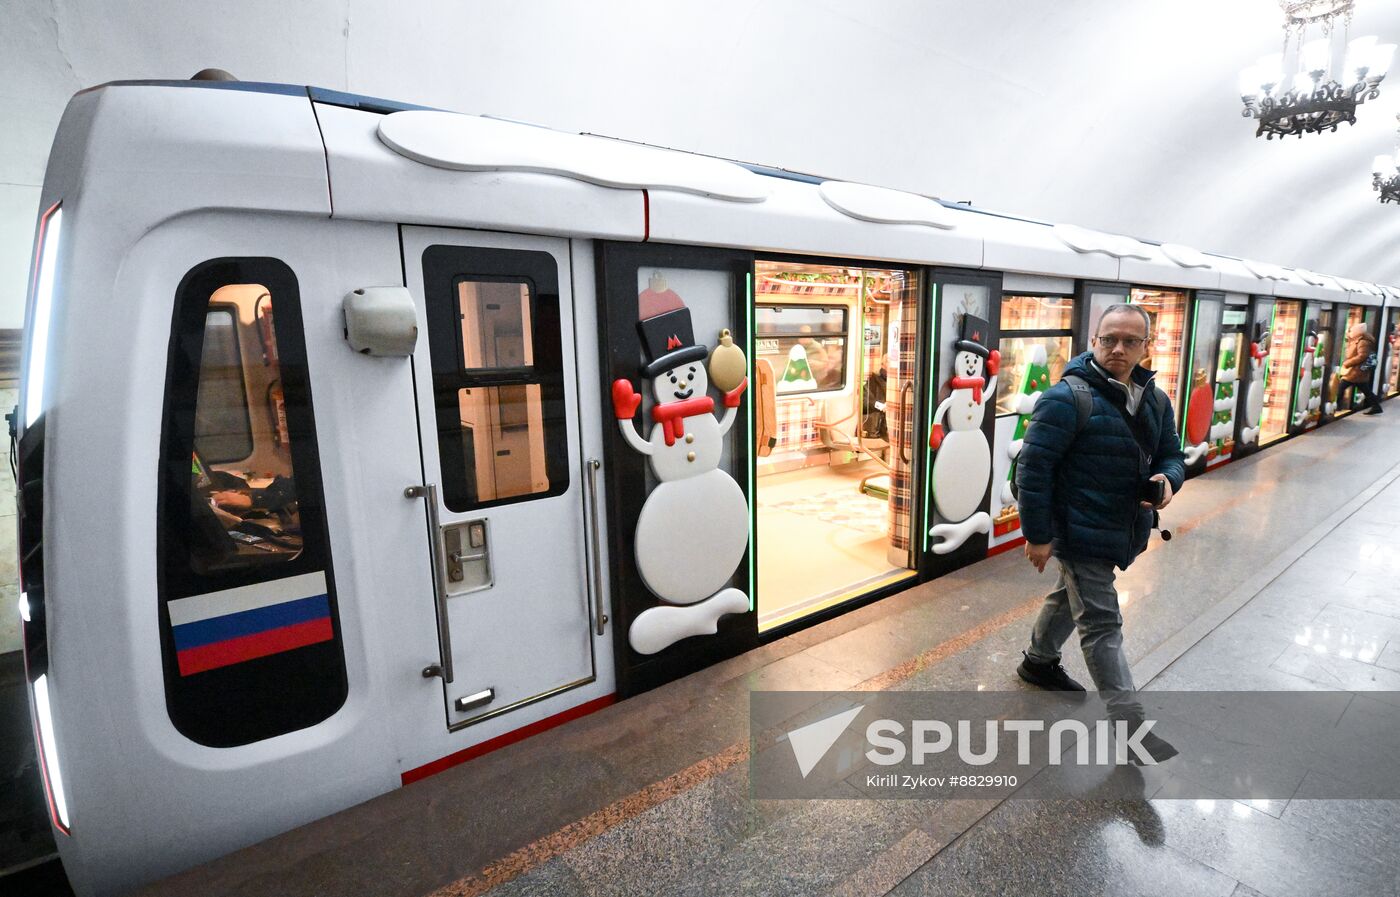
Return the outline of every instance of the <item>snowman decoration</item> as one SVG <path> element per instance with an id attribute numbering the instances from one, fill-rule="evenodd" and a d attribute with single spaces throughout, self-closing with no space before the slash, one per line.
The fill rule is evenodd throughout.
<path id="1" fill-rule="evenodd" d="M 1251 363 L 1250 372 L 1250 380 L 1246 395 L 1244 426 L 1241 430 L 1240 439 L 1241 444 L 1254 444 L 1257 440 L 1260 432 L 1266 388 L 1265 379 L 1266 362 L 1269 354 L 1271 333 L 1260 324 L 1256 324 L 1256 331 L 1250 346 Z"/>
<path id="2" fill-rule="evenodd" d="M 648 589 L 665 603 L 639 613 L 629 628 L 629 644 L 639 654 L 652 655 L 688 636 L 716 633 L 720 616 L 749 611 L 749 599 L 742 590 L 726 586 L 747 548 L 749 511 L 745 495 L 731 476 L 719 468 L 724 438 L 736 420 L 741 397 L 748 384 L 744 356 L 725 330 L 707 368 L 707 349 L 694 343 L 690 312 L 674 291 L 649 289 L 639 297 L 640 320 L 638 326 L 649 362 L 640 371 L 653 384 L 652 428 L 644 439 L 632 422 L 642 398 L 628 379 L 617 379 L 611 388 L 615 415 L 623 436 L 632 448 L 646 456 L 658 484 L 647 497 L 638 518 L 634 548 L 637 569 Z M 723 418 L 714 417 L 714 399 L 708 395 L 710 371 L 723 392 Z"/>
<path id="3" fill-rule="evenodd" d="M 1313 396 L 1315 367 L 1318 363 L 1317 358 L 1318 335 L 1315 329 L 1309 323 L 1305 338 L 1305 346 L 1301 366 L 1301 373 L 1298 390 L 1299 408 L 1294 414 L 1293 422 L 1295 426 L 1303 425 L 1312 413 L 1320 408 L 1320 395 Z"/>
<path id="4" fill-rule="evenodd" d="M 953 552 L 975 533 L 990 533 L 992 526 L 991 514 L 979 508 L 991 474 L 991 450 L 982 428 L 986 403 L 995 395 L 1000 353 L 983 344 L 989 327 L 986 321 L 968 313 L 962 318 L 961 337 L 955 342 L 950 395 L 940 403 L 934 415 L 929 444 L 936 453 L 932 471 L 935 507 L 939 515 L 948 522 L 934 525 L 929 534 L 939 541 L 932 547 L 936 554 Z M 942 422 L 947 417 L 946 432 Z"/>

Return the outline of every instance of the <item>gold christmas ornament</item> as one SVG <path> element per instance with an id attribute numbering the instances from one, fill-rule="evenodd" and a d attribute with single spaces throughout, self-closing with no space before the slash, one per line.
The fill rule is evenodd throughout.
<path id="1" fill-rule="evenodd" d="M 747 364 L 745 355 L 742 349 L 735 345 L 729 329 L 722 329 L 719 335 L 720 343 L 711 352 L 708 362 L 708 369 L 711 381 L 716 388 L 723 392 L 727 393 L 738 387 L 747 375 Z"/>

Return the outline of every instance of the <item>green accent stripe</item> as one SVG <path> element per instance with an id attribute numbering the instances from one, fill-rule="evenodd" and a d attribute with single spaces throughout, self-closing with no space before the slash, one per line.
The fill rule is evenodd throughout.
<path id="1" fill-rule="evenodd" d="M 756 607 L 756 576 L 758 547 L 756 537 L 757 494 L 756 489 L 756 469 L 758 456 L 756 438 L 755 329 L 755 308 L 753 296 L 753 275 L 751 271 L 746 274 L 745 298 L 746 330 L 746 366 L 750 396 L 747 406 L 749 456 L 748 473 L 748 496 L 750 504 L 749 525 L 749 540 L 748 589 L 749 611 L 753 612 Z"/>
<path id="2" fill-rule="evenodd" d="M 933 283 L 930 290 L 930 332 L 928 342 L 928 356 L 929 360 L 928 385 L 926 408 L 929 414 L 933 415 L 936 409 L 934 402 L 938 373 L 937 336 L 940 307 L 940 284 Z M 924 515 L 922 523 L 922 553 L 926 554 L 929 549 L 933 497 L 932 452 L 925 436 L 925 465 L 923 471 L 927 487 L 924 491 Z M 911 475 L 911 489 L 915 483 Z M 931 419 L 927 422 L 932 425 Z"/>

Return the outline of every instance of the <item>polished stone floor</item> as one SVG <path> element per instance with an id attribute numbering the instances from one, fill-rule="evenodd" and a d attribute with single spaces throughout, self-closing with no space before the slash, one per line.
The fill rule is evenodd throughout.
<path id="1" fill-rule="evenodd" d="M 1381 895 L 1400 894 L 1400 803 L 1310 800 L 1306 780 L 1289 800 L 1150 799 L 1110 802 L 1003 801 L 754 801 L 748 785 L 748 693 L 755 689 L 1016 689 L 1013 669 L 1049 580 L 1014 551 L 831 620 L 684 679 L 153 886 L 145 895 L 500 895 L 752 894 L 897 895 Z M 1139 686 L 1147 689 L 1400 691 L 1400 413 L 1352 417 L 1189 482 L 1164 516 L 1176 538 L 1152 547 L 1120 580 L 1128 652 Z M 1073 638 L 1065 661 L 1073 675 L 1087 678 Z"/>

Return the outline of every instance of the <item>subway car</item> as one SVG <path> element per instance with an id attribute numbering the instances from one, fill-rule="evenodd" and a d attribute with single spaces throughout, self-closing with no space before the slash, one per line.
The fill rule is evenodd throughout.
<path id="1" fill-rule="evenodd" d="M 1036 398 L 1082 349 L 1108 303 L 1138 303 L 1155 321 L 1150 362 L 1175 408 L 1197 473 L 1336 418 L 1337 348 L 1346 322 L 1362 321 L 1383 338 L 1377 385 L 1397 392 L 1396 290 L 1116 235 L 987 213 L 909 193 L 295 85 L 193 81 L 107 83 L 71 99 L 52 146 L 37 225 L 15 443 L 24 648 L 37 743 L 57 847 L 78 894 L 116 894 L 293 828 L 1018 544 L 1013 467 Z"/>

